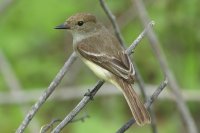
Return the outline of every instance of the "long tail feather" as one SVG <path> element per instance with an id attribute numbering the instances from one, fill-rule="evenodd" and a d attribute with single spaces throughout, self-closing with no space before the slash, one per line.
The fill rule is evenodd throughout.
<path id="1" fill-rule="evenodd" d="M 144 106 L 144 105 L 140 100 L 138 96 L 134 90 L 133 89 L 131 85 L 132 84 L 130 84 L 122 79 L 116 79 L 118 80 L 117 82 L 121 89 L 128 104 L 135 119 L 137 124 L 141 126 L 142 126 L 151 122 L 151 120 L 150 116 L 148 112 Z"/>

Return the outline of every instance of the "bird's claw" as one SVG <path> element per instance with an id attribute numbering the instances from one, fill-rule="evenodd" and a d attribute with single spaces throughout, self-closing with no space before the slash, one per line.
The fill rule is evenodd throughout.
<path id="1" fill-rule="evenodd" d="M 90 100 L 94 100 L 92 93 L 90 90 L 90 89 L 87 90 L 89 91 L 85 93 L 84 96 L 86 96 L 90 97 Z"/>

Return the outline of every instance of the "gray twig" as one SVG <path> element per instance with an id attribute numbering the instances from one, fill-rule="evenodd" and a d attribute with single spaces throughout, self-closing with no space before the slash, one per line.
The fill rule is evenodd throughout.
<path id="1" fill-rule="evenodd" d="M 169 85 L 171 89 L 171 90 L 175 96 L 175 101 L 177 105 L 179 111 L 183 119 L 183 121 L 189 133 L 198 133 L 197 127 L 194 120 L 191 115 L 189 109 L 188 109 L 186 104 L 183 99 L 183 97 L 180 91 L 180 88 L 173 73 L 169 67 L 168 64 L 167 60 L 164 53 L 162 49 L 159 41 L 156 35 L 153 31 L 154 30 L 149 30 L 147 34 L 149 40 L 156 57 L 160 64 L 162 70 L 164 74 L 165 74 L 169 81 Z M 141 21 L 144 27 L 146 25 L 149 20 L 149 17 L 145 7 L 142 1 L 140 0 L 132 0 L 137 10 Z"/>
<path id="2" fill-rule="evenodd" d="M 89 98 L 88 95 L 85 95 L 83 98 L 78 104 L 65 118 L 52 132 L 53 133 L 58 133 L 69 123 L 70 123 L 71 120 L 80 112 L 91 99 L 96 93 L 99 89 L 104 83 L 104 81 L 100 80 L 94 88 L 94 90 L 93 88 L 91 92 L 89 92 L 90 97 L 89 95 Z M 144 37 L 143 35 L 141 38 L 141 34 L 144 34 L 148 31 L 146 30 L 150 28 L 148 27 L 147 26 L 144 30 L 136 39 L 131 45 L 130 47 L 133 49 L 131 49 L 126 51 L 126 53 L 130 55 L 132 50 L 133 50 L 142 39 L 142 37 Z"/>
<path id="3" fill-rule="evenodd" d="M 151 99 L 147 99 L 149 100 L 145 103 L 145 107 L 148 109 L 149 109 L 152 103 L 156 100 L 158 96 L 166 86 L 168 82 L 167 79 L 165 79 L 156 90 L 150 98 Z M 135 119 L 133 118 L 131 119 L 119 129 L 116 133 L 124 133 L 131 125 L 135 123 Z"/>
<path id="4" fill-rule="evenodd" d="M 52 131 L 53 129 L 54 124 L 57 122 L 61 122 L 63 120 L 57 119 L 52 120 L 49 124 L 47 124 L 45 125 L 41 128 L 40 133 L 46 133 L 48 131 Z M 86 118 L 89 118 L 90 117 L 87 113 L 85 114 L 79 118 L 71 120 L 70 122 L 72 123 L 73 122 L 78 122 L 79 121 L 84 122 Z"/>
<path id="5" fill-rule="evenodd" d="M 45 125 L 41 128 L 40 133 L 45 133 L 51 129 L 52 130 L 53 129 L 53 125 L 57 122 L 62 121 L 59 119 L 55 119 L 53 120 L 48 124 Z"/>
<path id="6" fill-rule="evenodd" d="M 28 125 L 32 119 L 33 117 L 39 109 L 51 94 L 55 89 L 58 85 L 64 76 L 67 71 L 68 71 L 70 67 L 76 59 L 77 57 L 74 51 L 69 58 L 65 63 L 64 65 L 57 74 L 49 86 L 40 97 L 39 99 L 32 107 L 29 111 L 24 119 L 21 124 L 16 131 L 16 133 L 23 133 L 25 129 Z"/>
<path id="7" fill-rule="evenodd" d="M 126 52 L 130 55 L 134 50 L 135 48 L 139 43 L 143 37 L 147 34 L 147 30 L 148 32 L 154 25 L 155 24 L 154 21 L 150 21 L 147 25 L 147 26 L 143 31 L 131 45 L 129 48 L 127 48 Z"/>

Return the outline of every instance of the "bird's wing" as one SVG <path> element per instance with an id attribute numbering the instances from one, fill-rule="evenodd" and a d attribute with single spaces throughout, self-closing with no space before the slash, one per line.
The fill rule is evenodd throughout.
<path id="1" fill-rule="evenodd" d="M 109 44 L 103 45 L 103 47 L 99 50 L 97 42 L 95 44 L 91 44 L 92 41 L 90 40 L 91 41 L 84 40 L 86 41 L 81 41 L 77 46 L 77 50 L 80 54 L 81 56 L 90 61 L 91 61 L 96 64 L 107 70 L 117 76 L 122 78 L 131 83 L 135 82 L 134 81 L 134 76 L 135 72 L 132 64 L 130 59 L 123 49 L 121 49 L 117 51 L 115 50 L 114 52 L 112 46 L 109 46 Z M 105 41 L 101 43 L 101 44 L 105 42 Z"/>

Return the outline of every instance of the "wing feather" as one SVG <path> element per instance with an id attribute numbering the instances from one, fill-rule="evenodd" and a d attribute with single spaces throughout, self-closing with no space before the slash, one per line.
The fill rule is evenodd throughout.
<path id="1" fill-rule="evenodd" d="M 88 46 L 88 43 L 83 41 L 77 45 L 77 50 L 81 56 L 88 60 L 89 60 L 105 69 L 109 71 L 115 75 L 124 79 L 131 83 L 135 82 L 134 81 L 134 76 L 135 72 L 132 64 L 130 59 L 127 54 L 123 51 L 118 51 L 117 55 L 114 51 L 115 54 L 114 55 L 112 51 L 112 56 L 108 51 L 106 54 L 104 50 L 103 52 L 98 49 L 94 48 L 92 48 L 93 45 Z"/>

